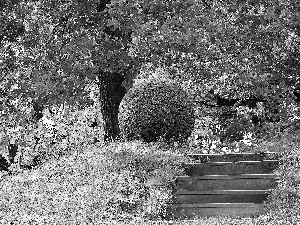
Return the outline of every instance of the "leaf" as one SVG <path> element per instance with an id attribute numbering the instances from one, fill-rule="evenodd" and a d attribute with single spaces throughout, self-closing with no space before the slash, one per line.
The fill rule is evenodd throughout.
<path id="1" fill-rule="evenodd" d="M 115 30 L 116 29 L 120 27 L 120 25 L 119 21 L 115 18 L 112 18 L 108 20 L 108 26 L 113 26 Z"/>

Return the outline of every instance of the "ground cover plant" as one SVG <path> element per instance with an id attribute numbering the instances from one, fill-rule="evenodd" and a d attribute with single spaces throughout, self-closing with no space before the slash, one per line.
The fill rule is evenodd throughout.
<path id="1" fill-rule="evenodd" d="M 299 130 L 291 133 L 278 134 L 274 139 L 274 137 L 267 143 L 261 144 L 260 149 L 263 151 L 274 151 L 279 153 L 280 157 L 280 163 L 279 168 L 274 172 L 280 176 L 277 187 L 273 191 L 269 198 L 269 203 L 268 207 L 273 210 L 279 215 L 284 215 L 289 218 L 300 219 L 298 218 L 300 207 L 299 209 L 300 201 L 300 180 L 299 167 L 300 169 L 299 158 L 300 154 L 299 147 Z"/>
<path id="2" fill-rule="evenodd" d="M 164 149 L 157 145 L 146 145 L 139 142 L 130 143 L 114 143 L 103 146 L 77 147 L 72 155 L 54 160 L 50 160 L 34 171 L 24 171 L 12 176 L 5 176 L 1 178 L 1 195 L 0 214 L 1 222 L 7 221 L 19 223 L 23 222 L 50 223 L 57 221 L 64 224 L 81 223 L 108 221 L 112 219 L 125 219 L 129 220 L 135 217 L 152 219 L 164 217 L 167 204 L 171 199 L 175 176 L 183 174 L 182 163 L 187 160 L 182 154 L 171 149 Z"/>

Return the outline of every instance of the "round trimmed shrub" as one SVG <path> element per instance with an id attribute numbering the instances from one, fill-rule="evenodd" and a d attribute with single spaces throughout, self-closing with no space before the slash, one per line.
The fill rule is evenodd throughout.
<path id="1" fill-rule="evenodd" d="M 123 137 L 126 141 L 135 140 L 141 140 L 147 142 L 154 142 L 161 140 L 167 143 L 176 142 L 185 142 L 192 132 L 194 127 L 195 119 L 194 109 L 192 100 L 186 91 L 177 82 L 169 80 L 164 80 L 152 79 L 135 85 L 127 92 L 122 101 L 119 108 L 119 120 L 120 130 Z"/>

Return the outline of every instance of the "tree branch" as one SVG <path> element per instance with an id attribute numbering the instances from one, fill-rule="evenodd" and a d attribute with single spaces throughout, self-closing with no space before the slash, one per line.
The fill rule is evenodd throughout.
<path id="1" fill-rule="evenodd" d="M 211 9 L 211 6 L 205 1 L 207 0 L 202 0 L 202 2 L 207 8 Z"/>

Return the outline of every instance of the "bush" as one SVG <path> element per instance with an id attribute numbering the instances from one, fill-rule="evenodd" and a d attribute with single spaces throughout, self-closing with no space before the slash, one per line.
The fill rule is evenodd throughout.
<path id="1" fill-rule="evenodd" d="M 273 172 L 279 176 L 276 187 L 272 190 L 266 205 L 269 211 L 266 217 L 262 217 L 260 219 L 267 218 L 271 221 L 265 224 L 299 224 L 300 219 L 299 215 L 300 197 L 300 175 L 299 171 L 300 165 L 300 153 L 299 149 L 300 145 L 300 131 L 290 133 L 288 132 L 273 134 L 273 137 L 269 137 L 267 140 L 261 139 L 257 144 L 256 150 L 262 152 L 268 152 L 270 151 L 279 153 L 279 161 L 280 163 L 278 169 Z M 271 223 L 275 221 L 277 223 Z M 259 223 L 264 224 L 266 223 Z"/>
<path id="2" fill-rule="evenodd" d="M 300 174 L 299 170 L 300 166 L 300 153 L 299 149 L 300 145 L 299 136 L 299 132 L 291 134 L 283 134 L 276 140 L 272 144 L 266 145 L 270 148 L 268 150 L 276 151 L 276 152 L 280 153 L 280 164 L 278 170 L 275 172 L 280 176 L 277 187 L 275 188 L 270 196 L 270 208 L 278 213 L 291 214 L 295 213 L 295 212 L 299 213 L 300 197 Z"/>
<path id="3" fill-rule="evenodd" d="M 65 106 L 64 107 L 51 109 L 56 113 L 51 114 L 46 111 L 44 112 L 45 116 L 36 124 L 31 124 L 26 127 L 20 127 L 19 134 L 22 132 L 25 133 L 17 139 L 23 142 L 22 147 L 22 160 L 21 165 L 25 168 L 36 167 L 52 159 L 57 159 L 65 155 L 71 154 L 76 146 L 85 146 L 94 143 L 94 138 L 97 138 L 97 140 L 102 141 L 103 131 L 101 125 L 101 115 L 97 106 L 90 106 L 83 110 L 79 110 L 78 108 L 73 108 Z M 95 120 L 96 118 L 99 124 L 94 128 L 90 126 Z"/>
<path id="4" fill-rule="evenodd" d="M 161 139 L 166 142 L 183 142 L 190 136 L 194 128 L 195 118 L 193 103 L 187 93 L 179 84 L 174 81 L 168 80 L 151 79 L 133 86 L 124 97 L 120 105 L 119 112 L 119 123 L 121 132 L 125 140 L 142 140 L 146 142 L 155 142 Z"/>

